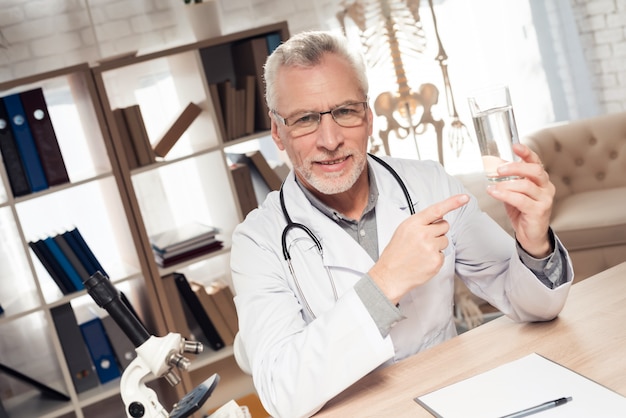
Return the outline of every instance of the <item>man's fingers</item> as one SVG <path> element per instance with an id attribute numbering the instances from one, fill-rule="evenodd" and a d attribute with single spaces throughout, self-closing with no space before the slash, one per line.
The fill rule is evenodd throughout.
<path id="1" fill-rule="evenodd" d="M 426 208 L 420 212 L 420 216 L 423 218 L 426 224 L 434 223 L 441 220 L 443 216 L 452 211 L 459 208 L 469 202 L 469 196 L 465 194 L 458 194 L 436 203 Z"/>

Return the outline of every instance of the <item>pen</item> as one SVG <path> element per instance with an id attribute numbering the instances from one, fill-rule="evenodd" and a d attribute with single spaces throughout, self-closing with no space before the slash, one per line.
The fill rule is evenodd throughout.
<path id="1" fill-rule="evenodd" d="M 500 417 L 503 418 L 519 418 L 528 416 L 537 413 L 541 411 L 559 406 L 564 404 L 573 400 L 573 397 L 563 397 L 558 399 L 550 401 L 528 408 Z"/>

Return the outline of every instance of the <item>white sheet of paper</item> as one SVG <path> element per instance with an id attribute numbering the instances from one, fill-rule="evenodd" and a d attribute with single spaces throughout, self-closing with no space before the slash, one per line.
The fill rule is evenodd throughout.
<path id="1" fill-rule="evenodd" d="M 517 360 L 427 394 L 418 397 L 414 399 L 436 417 L 447 418 L 496 418 L 556 399 L 572 396 L 573 400 L 563 405 L 533 414 L 532 418 L 570 418 L 585 417 L 622 418 L 626 417 L 626 398 L 619 394 L 587 378 L 540 355 L 533 353 Z"/>

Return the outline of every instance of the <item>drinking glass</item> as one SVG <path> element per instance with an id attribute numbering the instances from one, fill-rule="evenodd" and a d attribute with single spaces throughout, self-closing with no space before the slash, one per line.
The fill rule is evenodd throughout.
<path id="1" fill-rule="evenodd" d="M 496 182 L 520 178 L 516 176 L 500 176 L 497 172 L 497 167 L 506 163 L 519 160 L 518 156 L 513 152 L 512 145 L 519 142 L 518 134 L 508 86 L 497 86 L 475 92 L 468 99 L 471 114 L 476 133 L 486 177 L 488 181 Z"/>

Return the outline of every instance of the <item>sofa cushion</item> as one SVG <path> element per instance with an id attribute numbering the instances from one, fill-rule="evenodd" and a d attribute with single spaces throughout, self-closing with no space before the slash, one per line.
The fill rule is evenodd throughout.
<path id="1" fill-rule="evenodd" d="M 552 227 L 564 244 L 570 250 L 576 250 L 626 244 L 626 193 L 626 187 L 617 187 L 619 188 L 603 189 L 577 193 L 564 197 L 556 202 L 553 211 Z"/>

